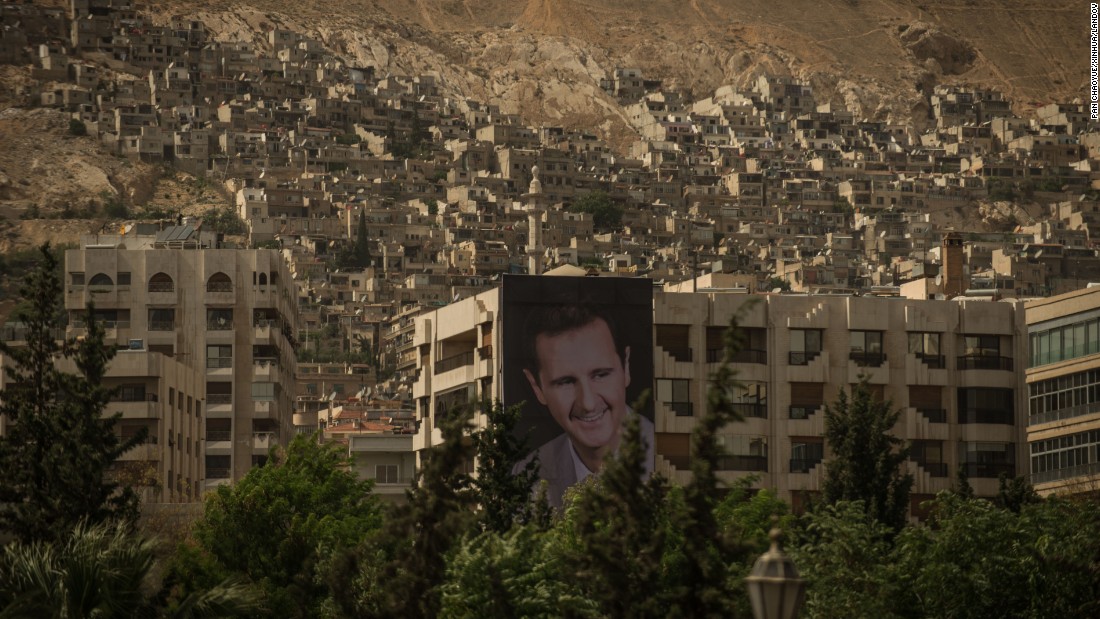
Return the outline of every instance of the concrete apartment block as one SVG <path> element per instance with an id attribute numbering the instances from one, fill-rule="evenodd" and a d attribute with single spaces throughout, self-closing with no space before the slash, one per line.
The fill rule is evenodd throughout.
<path id="1" fill-rule="evenodd" d="M 69 336 L 83 332 L 82 314 L 85 303 L 94 302 L 96 318 L 106 326 L 108 343 L 145 351 L 152 358 L 169 357 L 160 363 L 185 366 L 200 374 L 199 383 L 188 392 L 175 390 L 176 404 L 172 416 L 192 405 L 193 417 L 199 424 L 192 452 L 202 459 L 202 467 L 192 475 L 192 482 L 202 490 L 243 477 L 252 466 L 265 462 L 270 446 L 291 440 L 296 362 L 292 339 L 298 328 L 298 313 L 288 268 L 277 250 L 216 249 L 189 226 L 168 228 L 152 236 L 134 234 L 89 236 L 80 248 L 65 252 L 65 306 L 70 314 Z M 120 355 L 111 367 L 112 379 L 124 384 L 151 381 L 156 374 L 147 369 L 126 370 L 116 366 L 129 357 Z M 161 415 L 154 426 L 159 430 L 176 427 L 166 408 L 149 412 L 148 416 Z"/>
<path id="2" fill-rule="evenodd" d="M 690 477 L 690 433 L 706 405 L 707 380 L 723 359 L 722 337 L 732 315 L 740 311 L 747 344 L 733 361 L 741 385 L 736 405 L 744 418 L 721 432 L 727 452 L 719 473 L 727 481 L 756 474 L 756 486 L 773 488 L 797 507 L 820 488 L 829 449 L 824 443 L 824 407 L 865 375 L 874 393 L 903 411 L 893 432 L 913 446 L 907 469 L 915 476 L 912 505 L 916 514 L 920 503 L 950 486 L 962 466 L 979 496 L 996 494 L 999 474 L 1017 475 L 1026 471 L 1024 364 L 1027 348 L 1022 302 L 948 301 L 843 296 L 754 295 L 725 292 L 656 292 L 654 299 L 654 368 L 656 403 L 656 471 L 678 482 Z M 473 398 L 501 398 L 500 288 L 415 316 L 416 380 L 413 390 L 419 425 L 412 447 L 418 451 L 441 441 L 436 414 Z"/>

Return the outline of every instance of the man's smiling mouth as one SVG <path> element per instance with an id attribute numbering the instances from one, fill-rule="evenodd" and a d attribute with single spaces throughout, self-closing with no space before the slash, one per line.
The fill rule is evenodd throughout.
<path id="1" fill-rule="evenodd" d="M 584 423 L 593 423 L 601 420 L 608 411 L 608 407 L 597 412 L 593 412 L 583 415 L 579 415 L 575 413 L 571 413 L 570 417 L 574 420 Z"/>

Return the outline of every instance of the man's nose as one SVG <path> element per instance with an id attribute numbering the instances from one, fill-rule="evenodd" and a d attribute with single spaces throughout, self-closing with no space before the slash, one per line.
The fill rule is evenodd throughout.
<path id="1" fill-rule="evenodd" d="M 590 412 L 596 410 L 599 404 L 600 399 L 591 383 L 587 381 L 581 380 L 578 385 L 579 390 L 577 400 L 580 405 L 586 412 Z"/>

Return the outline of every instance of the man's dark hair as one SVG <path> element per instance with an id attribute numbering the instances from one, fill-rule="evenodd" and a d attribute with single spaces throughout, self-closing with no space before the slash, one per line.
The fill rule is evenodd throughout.
<path id="1" fill-rule="evenodd" d="M 596 304 L 561 304 L 541 305 L 534 308 L 527 317 L 524 324 L 522 350 L 524 367 L 538 380 L 540 367 L 536 346 L 537 336 L 542 335 L 552 337 L 584 327 L 597 320 L 603 321 L 609 329 L 615 349 L 622 363 L 625 359 L 625 344 L 616 322 L 607 311 Z"/>

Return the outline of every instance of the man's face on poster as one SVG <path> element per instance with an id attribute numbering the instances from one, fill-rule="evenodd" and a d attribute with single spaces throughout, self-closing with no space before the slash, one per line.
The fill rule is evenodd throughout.
<path id="1" fill-rule="evenodd" d="M 623 358 L 618 355 L 610 329 L 602 319 L 596 318 L 581 327 L 553 335 L 539 334 L 534 342 L 538 361 L 538 376 L 533 376 L 529 369 L 524 372 L 539 402 L 545 405 L 557 423 L 569 436 L 578 452 L 595 451 L 602 454 L 617 450 L 621 427 L 627 411 L 626 390 L 630 383 L 629 366 L 629 347 L 625 347 Z"/>

